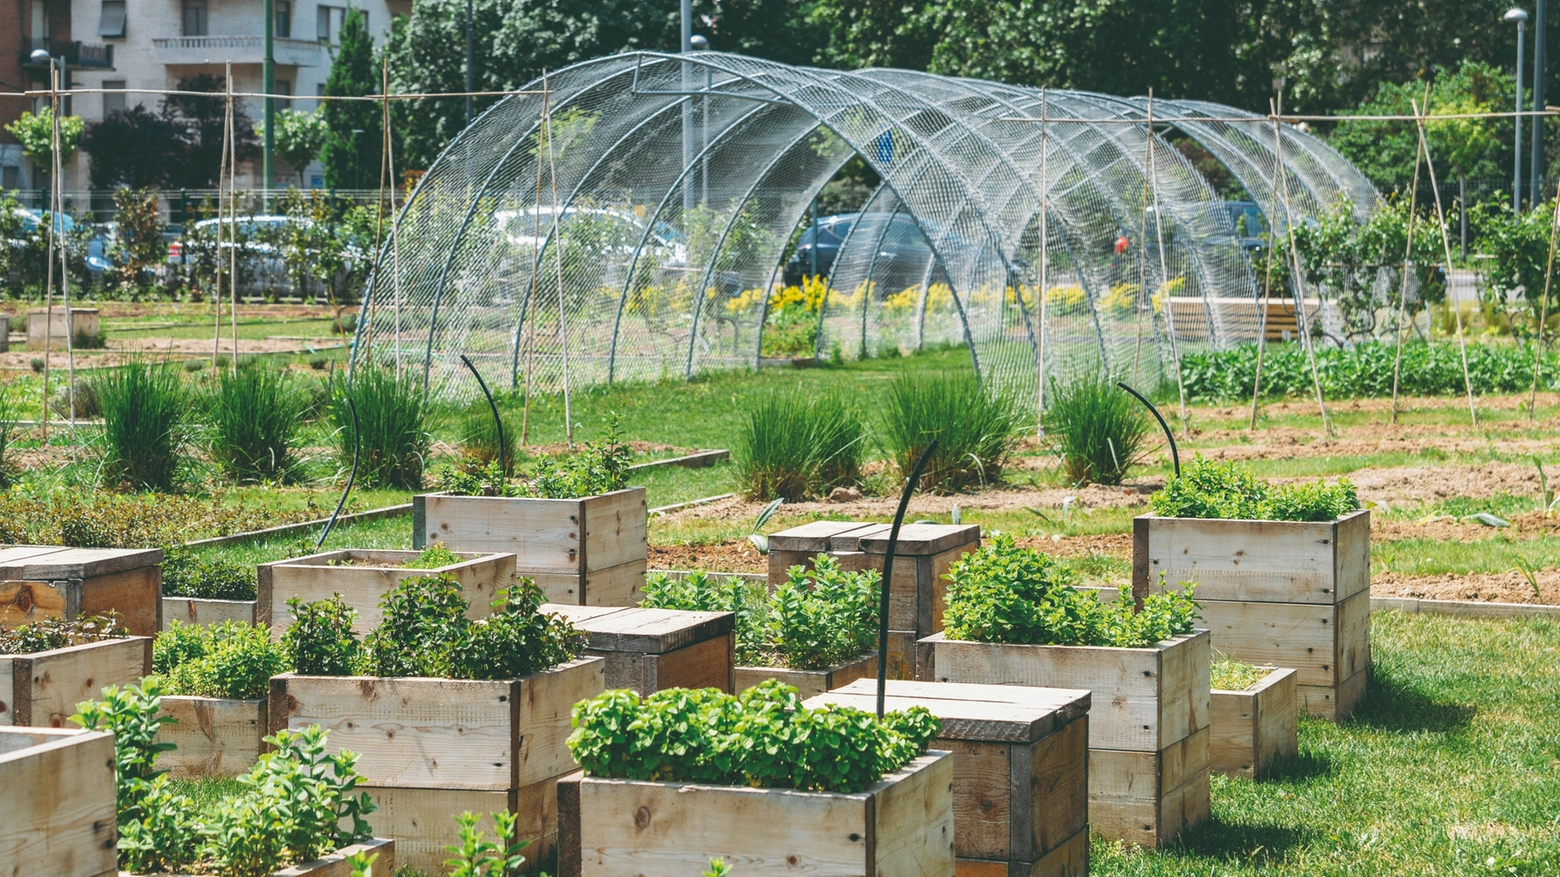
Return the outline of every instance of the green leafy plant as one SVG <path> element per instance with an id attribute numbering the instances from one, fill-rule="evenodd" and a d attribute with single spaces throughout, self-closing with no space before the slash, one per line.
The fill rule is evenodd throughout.
<path id="1" fill-rule="evenodd" d="M 601 435 L 597 440 L 588 442 L 577 452 L 552 461 L 544 460 L 532 473 L 522 495 L 565 499 L 580 498 L 612 492 L 626 487 L 631 454 L 622 437 L 620 415 L 609 413 Z"/>
<path id="2" fill-rule="evenodd" d="M 2 384 L 0 388 L 0 491 L 9 488 L 21 472 L 11 456 L 12 445 L 17 422 L 21 413 L 11 384 Z"/>
<path id="3" fill-rule="evenodd" d="M 437 474 L 438 490 L 451 495 L 462 496 L 517 497 L 527 495 L 522 485 L 510 482 L 496 460 L 482 465 L 471 459 L 464 459 L 455 465 L 441 468 Z"/>
<path id="4" fill-rule="evenodd" d="M 794 499 L 827 493 L 832 487 L 853 485 L 860 481 L 866 429 L 858 413 L 836 396 L 810 396 L 793 391 L 767 394 L 747 404 L 733 450 L 739 487 L 752 500 Z"/>
<path id="5" fill-rule="evenodd" d="M 88 616 L 70 620 L 59 618 L 46 618 L 8 630 L 0 629 L 0 655 L 32 654 L 114 638 L 122 638 L 128 635 L 115 613 L 104 615 Z"/>
<path id="6" fill-rule="evenodd" d="M 1091 484 L 1120 485 L 1131 467 L 1141 462 L 1151 427 L 1137 401 L 1115 386 L 1115 381 L 1101 371 L 1080 372 L 1067 381 L 1054 382 L 1044 420 L 1046 436 L 1061 454 L 1063 468 L 1069 481 L 1076 486 Z"/>
<path id="7" fill-rule="evenodd" d="M 343 382 L 341 392 L 331 401 L 330 416 L 334 426 L 338 457 L 343 470 L 350 468 L 357 448 L 352 410 L 355 406 L 361 439 L 358 479 L 363 486 L 420 489 L 431 438 L 425 424 L 426 414 L 421 385 L 410 372 L 398 377 L 393 369 L 372 363 L 365 363 L 358 367 L 350 380 Z"/>
<path id="8" fill-rule="evenodd" d="M 1321 482 L 1285 484 L 1276 488 L 1257 478 L 1248 465 L 1238 462 L 1220 463 L 1199 457 L 1182 469 L 1181 474 L 1168 480 L 1166 487 L 1150 498 L 1155 514 L 1165 517 L 1221 519 L 1295 521 L 1331 521 L 1357 510 L 1360 506 L 1356 490 L 1348 479 L 1342 479 L 1334 486 Z"/>
<path id="9" fill-rule="evenodd" d="M 901 475 L 906 478 L 917 460 L 934 438 L 940 443 L 923 476 L 926 490 L 949 494 L 973 486 L 999 483 L 1024 417 L 1012 396 L 986 390 L 972 373 L 948 372 L 934 375 L 900 376 L 890 383 L 883 411 L 882 442 Z"/>
<path id="10" fill-rule="evenodd" d="M 165 679 L 165 694 L 236 699 L 258 699 L 267 696 L 269 679 L 287 669 L 286 656 L 281 644 L 271 641 L 268 628 L 231 620 L 215 626 L 185 625 L 175 620 L 155 640 L 153 648 L 153 670 Z"/>
<path id="11" fill-rule="evenodd" d="M 403 564 L 403 568 L 416 569 L 437 569 L 455 565 L 463 562 L 462 558 L 457 554 L 449 549 L 443 542 L 434 542 L 421 550 L 417 556 Z"/>
<path id="12" fill-rule="evenodd" d="M 953 564 L 945 578 L 949 580 L 944 615 L 945 631 L 949 639 L 1001 643 L 1103 646 L 1142 648 L 1191 631 L 1199 609 L 1192 596 L 1193 584 L 1180 591 L 1165 590 L 1148 596 L 1139 612 L 1130 594 L 1123 589 L 1115 602 L 1107 603 L 1073 586 L 1074 574 L 1042 551 L 1017 547 L 1011 535 L 996 533 L 980 548 Z"/>
<path id="13" fill-rule="evenodd" d="M 501 591 L 495 604 L 500 610 L 470 623 L 465 637 L 456 643 L 449 656 L 453 678 L 476 679 L 509 679 L 530 675 L 577 658 L 584 650 L 585 636 L 561 616 L 540 613 L 539 609 L 545 598 L 543 592 L 528 578 L 515 587 Z"/>
<path id="14" fill-rule="evenodd" d="M 642 699 L 630 690 L 611 690 L 574 706 L 569 746 L 577 762 L 595 777 L 679 781 L 855 793 L 921 754 L 940 729 L 938 721 L 923 707 L 886 715 L 882 722 L 870 713 L 846 707 L 802 708 L 795 688 L 770 679 L 734 697 L 714 689 L 667 689 Z"/>
<path id="15" fill-rule="evenodd" d="M 236 600 L 256 600 L 257 586 L 255 568 L 219 558 L 201 557 L 180 546 L 164 549 L 163 577 L 162 590 L 164 596 L 209 599 Z"/>
<path id="16" fill-rule="evenodd" d="M 231 371 L 221 372 L 208 406 L 210 451 L 213 459 L 228 478 L 241 482 L 285 482 L 296 474 L 299 464 L 296 454 L 296 438 L 306 403 L 295 382 L 285 371 L 260 365 L 250 365 Z"/>
<path id="17" fill-rule="evenodd" d="M 498 811 L 490 814 L 495 826 L 496 842 L 484 840 L 484 833 L 478 826 L 481 817 L 468 811 L 454 816 L 459 830 L 460 844 L 448 845 L 444 848 L 453 855 L 444 862 L 448 877 L 518 877 L 526 860 L 521 851 L 529 845 L 529 841 L 517 839 L 516 823 L 519 815 L 506 811 Z"/>
<path id="18" fill-rule="evenodd" d="M 677 578 L 660 571 L 647 575 L 640 607 L 693 611 L 733 612 L 735 617 L 735 660 L 738 666 L 755 666 L 766 660 L 764 626 L 769 613 L 767 584 L 731 577 L 720 582 L 704 571 L 693 571 Z"/>
<path id="19" fill-rule="evenodd" d="M 340 676 L 351 675 L 362 660 L 362 643 L 351 628 L 357 617 L 357 611 L 347 606 L 339 593 L 325 600 L 306 603 L 297 597 L 289 598 L 287 604 L 295 619 L 283 635 L 281 642 L 288 665 L 298 674 Z"/>
<path id="20" fill-rule="evenodd" d="M 431 575 L 404 579 L 381 598 L 382 622 L 364 639 L 372 675 L 449 677 L 449 655 L 454 646 L 465 636 L 469 622 L 464 616 L 470 605 L 461 595 L 461 585 L 448 576 Z"/>
<path id="21" fill-rule="evenodd" d="M 93 382 L 103 408 L 103 471 L 106 484 L 112 487 L 127 486 L 132 489 L 169 492 L 173 489 L 176 476 L 186 459 L 186 421 L 188 409 L 187 395 L 176 370 L 133 360 L 118 368 L 109 370 Z"/>
<path id="22" fill-rule="evenodd" d="M 160 713 L 162 690 L 158 680 L 149 679 L 139 686 L 107 686 L 102 691 L 102 700 L 79 703 L 71 721 L 84 729 L 113 733 L 115 741 L 116 798 L 120 824 L 141 819 L 145 814 L 142 802 L 151 789 L 153 781 L 165 774 L 156 768 L 156 761 L 162 753 L 176 748 L 174 744 L 156 742 L 160 726 L 176 721 Z"/>

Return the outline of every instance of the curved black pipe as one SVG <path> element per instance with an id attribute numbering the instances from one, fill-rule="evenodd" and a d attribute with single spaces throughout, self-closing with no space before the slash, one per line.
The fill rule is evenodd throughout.
<path id="1" fill-rule="evenodd" d="M 352 418 L 354 438 L 354 454 L 348 481 L 341 497 L 332 515 L 328 521 L 316 544 L 315 550 L 317 553 L 331 531 L 346 502 L 354 484 L 361 454 L 361 431 L 355 404 L 349 396 L 343 396 Z"/>
<path id="2" fill-rule="evenodd" d="M 493 396 L 480 373 L 465 354 L 461 354 L 460 358 L 476 379 L 489 405 L 496 426 L 500 467 L 500 474 L 507 479 L 509 473 L 507 455 L 502 421 Z"/>
<path id="3" fill-rule="evenodd" d="M 1117 386 L 1133 396 L 1146 406 L 1156 419 L 1164 432 L 1171 450 L 1175 476 L 1180 477 L 1180 468 L 1178 450 L 1172 432 L 1167 423 L 1155 406 L 1141 394 L 1123 382 L 1118 381 Z"/>
<path id="4" fill-rule="evenodd" d="M 906 514 L 909 500 L 916 487 L 926 465 L 938 446 L 938 441 L 933 439 L 913 467 L 902 494 L 891 528 L 882 572 L 879 614 L 879 638 L 877 679 L 876 713 L 879 720 L 883 718 L 885 703 L 889 607 L 893 563 L 900 531 Z"/>

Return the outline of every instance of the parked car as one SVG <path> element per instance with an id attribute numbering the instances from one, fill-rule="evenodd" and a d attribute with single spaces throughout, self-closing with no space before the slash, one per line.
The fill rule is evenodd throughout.
<path id="1" fill-rule="evenodd" d="M 1241 242 L 1242 248 L 1248 251 L 1259 251 L 1266 247 L 1267 243 L 1268 228 L 1264 214 L 1255 201 L 1225 201 L 1224 207 L 1229 217 L 1234 233 Z"/>
<path id="2" fill-rule="evenodd" d="M 86 260 L 87 269 L 94 278 L 113 267 L 107 256 L 107 246 L 112 236 L 111 232 L 105 233 L 102 226 L 82 226 L 91 228 L 93 235 L 88 241 Z M 17 208 L 16 213 L 22 220 L 21 237 L 8 241 L 12 249 L 21 249 L 27 246 L 27 239 L 36 234 L 43 220 L 41 212 L 25 208 Z M 67 214 L 59 214 L 55 227 L 63 237 L 77 230 L 78 224 L 74 218 Z"/>
<path id="3" fill-rule="evenodd" d="M 244 295 L 278 294 L 283 295 L 304 294 L 294 289 L 293 278 L 288 268 L 284 247 L 279 241 L 283 235 L 294 228 L 313 229 L 315 224 L 312 219 L 278 215 L 240 215 L 231 221 L 237 240 L 230 239 L 230 220 L 226 217 L 201 220 L 195 223 L 189 235 L 175 235 L 169 244 L 168 262 L 189 265 L 198 247 L 211 245 L 221 235 L 220 252 L 225 260 L 238 247 L 236 257 L 240 264 L 238 275 L 238 291 Z M 349 246 L 346 253 L 347 268 L 342 270 L 350 274 L 351 264 L 367 257 L 359 247 Z"/>
<path id="4" fill-rule="evenodd" d="M 879 243 L 872 275 L 879 296 L 891 295 L 903 289 L 921 284 L 935 255 L 920 227 L 905 214 L 865 214 L 853 213 L 821 217 L 804 231 L 793 254 L 784 266 L 783 276 L 786 286 L 800 285 L 804 278 L 814 276 L 814 264 L 817 276 L 829 277 L 842 245 L 853 227 L 862 224 L 864 237 L 856 241 L 862 246 L 866 237 L 878 237 Z"/>

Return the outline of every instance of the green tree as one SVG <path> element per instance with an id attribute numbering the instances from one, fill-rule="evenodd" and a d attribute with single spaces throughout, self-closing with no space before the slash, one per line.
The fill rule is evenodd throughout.
<path id="1" fill-rule="evenodd" d="M 330 129 L 321 112 L 305 112 L 282 108 L 275 114 L 276 126 L 274 145 L 276 155 L 301 176 L 306 168 L 320 152 L 330 134 Z M 257 129 L 257 136 L 264 138 L 263 122 Z"/>
<path id="2" fill-rule="evenodd" d="M 16 121 L 5 126 L 6 130 L 13 135 L 21 146 L 24 154 L 46 173 L 52 173 L 53 161 L 53 113 L 51 108 L 45 107 L 36 114 L 24 111 Z M 76 149 L 82 134 L 84 125 L 83 120 L 76 116 L 64 116 L 60 122 L 61 165 L 68 164 Z"/>
<path id="3" fill-rule="evenodd" d="M 140 105 L 87 126 L 80 145 L 90 156 L 90 178 L 92 186 L 97 189 L 159 187 L 168 184 L 171 172 L 182 164 L 188 144 L 184 140 L 188 128 L 166 114 L 152 112 Z"/>
<path id="4" fill-rule="evenodd" d="M 382 108 L 372 101 L 325 101 L 322 112 L 328 129 L 320 153 L 325 172 L 326 185 L 331 188 L 355 188 L 378 185 L 383 148 L 382 139 Z M 379 92 L 380 78 L 365 17 L 360 10 L 353 9 L 348 11 L 339 33 L 339 44 L 335 51 L 325 90 L 325 95 L 338 97 L 370 95 Z"/>

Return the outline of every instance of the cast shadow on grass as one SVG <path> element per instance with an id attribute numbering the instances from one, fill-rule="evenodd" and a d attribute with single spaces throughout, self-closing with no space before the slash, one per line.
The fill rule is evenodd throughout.
<path id="1" fill-rule="evenodd" d="M 1378 670 L 1373 670 L 1365 696 L 1355 708 L 1351 720 L 1370 728 L 1400 733 L 1423 732 L 1446 733 L 1463 729 L 1470 724 L 1477 712 L 1475 705 L 1439 700 Z"/>
<path id="2" fill-rule="evenodd" d="M 1282 859 L 1289 850 L 1306 841 L 1304 829 L 1265 823 L 1226 822 L 1216 815 L 1201 824 L 1182 833 L 1174 842 L 1168 852 L 1189 857 L 1214 858 L 1234 863 L 1260 863 Z"/>
<path id="3" fill-rule="evenodd" d="M 1277 782 L 1302 782 L 1331 776 L 1336 770 L 1331 760 L 1324 755 L 1313 752 L 1302 752 L 1297 755 L 1274 762 L 1263 779 L 1262 783 Z"/>

